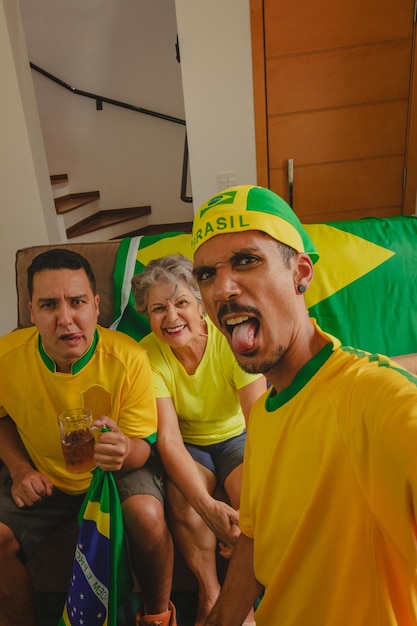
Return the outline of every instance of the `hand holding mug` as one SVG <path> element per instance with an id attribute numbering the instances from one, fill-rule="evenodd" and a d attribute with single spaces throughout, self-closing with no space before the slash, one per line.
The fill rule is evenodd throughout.
<path id="1" fill-rule="evenodd" d="M 61 443 L 67 471 L 74 473 L 82 473 L 90 471 L 95 467 L 94 450 L 95 441 L 93 431 L 92 414 L 90 410 L 85 408 L 79 408 L 67 409 L 60 413 L 58 417 L 61 439 Z"/>

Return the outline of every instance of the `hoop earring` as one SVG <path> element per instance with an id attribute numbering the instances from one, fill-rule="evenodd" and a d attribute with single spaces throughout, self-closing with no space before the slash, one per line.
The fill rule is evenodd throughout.
<path id="1" fill-rule="evenodd" d="M 306 286 L 302 284 L 299 284 L 297 287 L 298 292 L 301 294 L 303 294 L 306 290 Z"/>

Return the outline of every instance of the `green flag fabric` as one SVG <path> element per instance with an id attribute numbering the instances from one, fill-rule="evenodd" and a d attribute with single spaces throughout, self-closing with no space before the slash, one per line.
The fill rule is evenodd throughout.
<path id="1" fill-rule="evenodd" d="M 132 590 L 132 579 L 126 546 L 124 540 L 124 531 L 120 501 L 113 475 L 96 467 L 92 472 L 93 477 L 79 513 L 78 521 L 80 526 L 74 558 L 70 588 L 58 626 L 117 626 L 117 617 L 118 607 Z"/>
<path id="2" fill-rule="evenodd" d="M 315 266 L 315 277 L 305 296 L 309 312 L 324 330 L 338 337 L 344 345 L 393 356 L 417 351 L 417 287 L 415 278 L 417 271 L 417 218 L 413 216 L 399 216 L 388 218 L 372 218 L 303 225 L 320 253 L 320 257 Z M 141 272 L 150 260 L 169 254 L 181 253 L 192 259 L 191 235 L 182 233 L 168 233 L 160 235 L 122 240 L 117 257 L 114 277 L 115 299 L 115 322 L 113 326 L 139 340 L 151 331 L 146 317 L 136 312 L 130 286 L 130 281 L 134 273 Z"/>
<path id="3" fill-rule="evenodd" d="M 343 344 L 392 356 L 417 351 L 417 291 L 416 287 L 417 263 L 417 218 L 413 216 L 401 216 L 390 218 L 370 218 L 305 226 L 320 252 L 321 256 L 315 267 L 315 278 L 307 294 L 306 300 L 310 313 L 323 329 L 339 337 Z"/>
<path id="4" fill-rule="evenodd" d="M 135 311 L 135 304 L 131 288 L 131 279 L 133 275 L 142 272 L 150 260 L 170 254 L 182 254 L 191 258 L 191 235 L 182 233 L 171 232 L 153 236 L 145 236 L 134 238 L 126 238 L 122 240 L 117 254 L 114 275 L 114 291 L 115 321 L 110 327 L 119 330 L 139 340 L 150 332 L 148 317 Z"/>

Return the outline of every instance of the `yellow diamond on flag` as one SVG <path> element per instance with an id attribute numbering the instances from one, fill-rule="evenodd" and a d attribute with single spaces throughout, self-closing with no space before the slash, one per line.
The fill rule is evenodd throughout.
<path id="1" fill-rule="evenodd" d="M 308 308 L 329 297 L 341 289 L 370 272 L 396 254 L 390 250 L 355 235 L 326 224 L 303 224 L 320 254 L 320 258 L 315 265 L 315 275 L 312 283 L 306 293 L 306 303 Z"/>
<path id="2" fill-rule="evenodd" d="M 191 243 L 191 234 L 181 234 L 176 236 L 163 238 L 158 240 L 153 244 L 142 249 L 140 247 L 136 257 L 139 262 L 146 266 L 151 260 L 165 256 L 169 254 L 182 254 L 192 260 Z"/>

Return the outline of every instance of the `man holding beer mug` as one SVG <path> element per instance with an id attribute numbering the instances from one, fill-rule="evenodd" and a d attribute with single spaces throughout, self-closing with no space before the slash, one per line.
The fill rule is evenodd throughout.
<path id="1" fill-rule="evenodd" d="M 157 429 L 156 409 L 150 367 L 146 352 L 130 336 L 98 326 L 99 301 L 93 273 L 87 259 L 72 251 L 56 248 L 38 255 L 28 269 L 28 286 L 33 327 L 19 330 L 0 338 L 0 458 L 4 464 L 0 485 L 0 625 L 5 626 L 33 626 L 37 624 L 32 590 L 23 564 L 30 559 L 36 548 L 58 527 L 76 518 L 91 479 L 90 471 L 69 472 L 64 460 L 57 417 L 65 410 L 83 407 L 91 410 L 93 424 L 100 432 L 94 447 L 94 464 L 104 470 L 113 472 L 120 496 L 133 567 L 141 586 L 145 604 L 137 624 L 175 626 L 175 609 L 170 600 L 173 559 L 172 541 L 164 517 L 164 500 L 161 469 L 152 451 Z"/>

